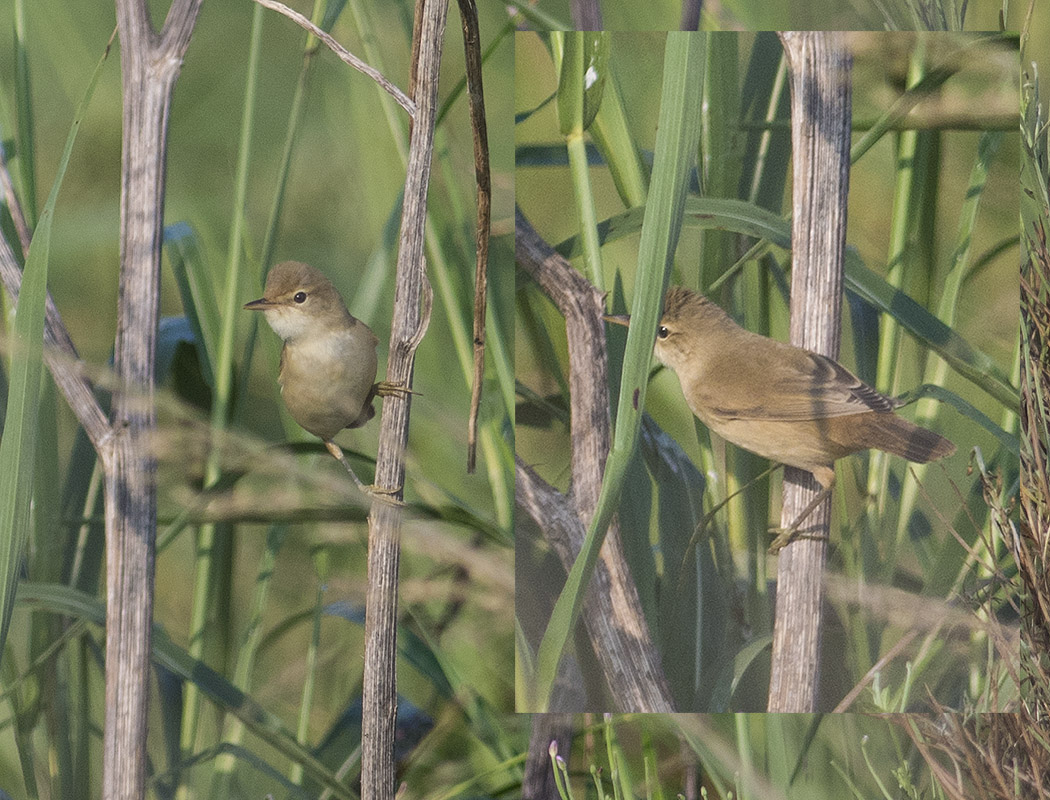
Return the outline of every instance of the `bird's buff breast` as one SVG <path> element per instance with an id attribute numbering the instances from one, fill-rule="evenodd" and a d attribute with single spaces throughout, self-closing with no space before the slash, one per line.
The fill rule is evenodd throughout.
<path id="1" fill-rule="evenodd" d="M 361 337 L 331 336 L 309 341 L 295 341 L 286 343 L 280 377 L 283 398 L 293 418 L 306 430 L 324 439 L 329 439 L 344 428 L 362 424 L 370 417 L 365 406 L 376 376 L 377 358 L 374 341 L 363 341 Z"/>

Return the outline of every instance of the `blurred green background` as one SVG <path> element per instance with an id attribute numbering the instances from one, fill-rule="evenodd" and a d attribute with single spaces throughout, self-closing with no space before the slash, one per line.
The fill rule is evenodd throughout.
<path id="1" fill-rule="evenodd" d="M 828 0 L 818 3 L 803 3 L 783 0 L 703 0 L 701 25 L 704 30 L 825 30 L 944 29 L 942 25 L 930 24 L 939 20 L 942 8 L 947 19 L 964 8 L 966 31 L 997 30 L 1000 11 L 1007 7 L 1007 29 L 1019 29 L 1028 4 L 1016 1 L 1004 3 L 999 0 L 987 0 L 920 2 L 916 0 Z M 604 30 L 616 31 L 677 30 L 680 26 L 683 3 L 679 0 L 655 0 L 645 3 L 607 1 L 600 3 Z M 550 29 L 570 29 L 570 0 L 540 0 L 529 5 L 552 22 L 562 23 Z M 925 9 L 927 23 L 917 22 L 908 7 Z"/>

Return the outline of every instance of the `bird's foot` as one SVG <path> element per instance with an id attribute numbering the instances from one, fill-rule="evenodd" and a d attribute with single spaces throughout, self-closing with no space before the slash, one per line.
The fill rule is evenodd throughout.
<path id="1" fill-rule="evenodd" d="M 768 553 L 772 555 L 777 555 L 782 549 L 795 540 L 810 539 L 816 540 L 826 538 L 822 536 L 798 531 L 798 526 L 794 525 L 787 528 L 781 528 L 775 527 L 769 529 L 769 534 L 778 536 L 768 548 Z"/>
<path id="2" fill-rule="evenodd" d="M 408 395 L 413 395 L 420 396 L 420 393 L 414 391 L 403 384 L 382 381 L 374 384 L 372 391 L 373 395 L 382 396 L 380 397 L 395 396 L 404 397 Z"/>
<path id="3" fill-rule="evenodd" d="M 831 491 L 830 487 L 825 487 L 818 492 L 787 528 L 772 528 L 769 533 L 777 534 L 777 538 L 773 541 L 768 550 L 769 554 L 776 554 L 796 538 L 806 538 L 819 539 L 825 537 L 809 535 L 798 535 L 799 527 L 822 502 L 829 496 Z"/>
<path id="4" fill-rule="evenodd" d="M 373 484 L 366 486 L 360 486 L 361 490 L 378 501 L 392 505 L 399 506 L 405 506 L 404 502 L 398 496 L 403 487 L 394 489 L 377 486 Z"/>

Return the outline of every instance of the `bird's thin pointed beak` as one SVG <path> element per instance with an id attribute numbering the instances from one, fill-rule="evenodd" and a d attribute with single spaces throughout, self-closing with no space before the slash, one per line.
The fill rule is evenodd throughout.
<path id="1" fill-rule="evenodd" d="M 243 306 L 243 309 L 248 310 L 264 310 L 272 306 L 274 304 L 265 298 L 262 298 L 251 301 Z"/>
<path id="2" fill-rule="evenodd" d="M 603 319 L 608 322 L 625 326 L 625 327 L 629 326 L 630 319 L 630 315 L 603 315 Z"/>

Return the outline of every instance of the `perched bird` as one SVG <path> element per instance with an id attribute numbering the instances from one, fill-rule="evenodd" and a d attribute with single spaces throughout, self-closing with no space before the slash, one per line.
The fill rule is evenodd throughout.
<path id="1" fill-rule="evenodd" d="M 834 483 L 834 462 L 841 457 L 872 447 L 922 464 L 952 454 L 956 447 L 948 439 L 897 416 L 894 411 L 901 403 L 876 391 L 830 358 L 747 331 L 735 323 L 723 309 L 699 293 L 680 287 L 671 287 L 665 296 L 664 311 L 657 329 L 654 354 L 661 363 L 675 371 L 690 409 L 709 429 L 726 440 L 765 458 L 809 471 L 824 489 L 772 546 L 773 553 L 788 543 L 800 524 L 825 497 Z"/>
<path id="2" fill-rule="evenodd" d="M 268 276 L 263 297 L 245 304 L 244 309 L 263 312 L 269 325 L 284 342 L 280 360 L 279 379 L 282 396 L 292 418 L 304 429 L 322 439 L 329 452 L 343 464 L 359 488 L 366 488 L 354 473 L 341 449 L 332 440 L 343 428 L 357 428 L 368 422 L 375 414 L 373 403 L 374 397 L 410 393 L 406 388 L 374 380 L 377 373 L 377 338 L 369 327 L 351 315 L 336 288 L 319 270 L 301 262 L 287 261 L 274 265 Z"/>

